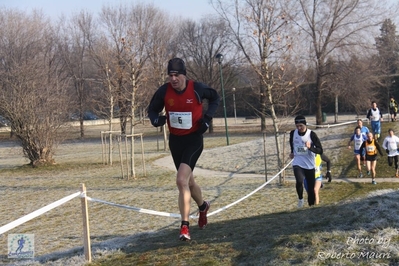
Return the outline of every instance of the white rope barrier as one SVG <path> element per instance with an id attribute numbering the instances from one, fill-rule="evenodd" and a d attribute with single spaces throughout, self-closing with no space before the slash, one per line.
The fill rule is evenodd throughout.
<path id="1" fill-rule="evenodd" d="M 207 216 L 211 216 L 217 213 L 227 209 L 235 205 L 240 202 L 249 197 L 264 187 L 272 181 L 278 176 L 291 164 L 293 160 L 292 160 L 282 169 L 274 176 L 268 181 L 263 184 L 250 193 L 236 201 L 219 209 L 208 214 Z"/>
<path id="2" fill-rule="evenodd" d="M 84 197 L 90 201 L 106 204 L 112 206 L 123 208 L 135 211 L 141 213 L 177 218 L 181 218 L 181 214 L 163 212 L 142 208 L 119 204 L 106 201 L 89 197 L 85 193 L 77 192 L 73 194 L 65 197 L 33 212 L 20 218 L 1 227 L 0 228 L 0 235 L 18 226 L 43 214 L 61 205 L 78 196 Z M 287 165 L 268 181 L 263 184 L 248 194 L 234 202 L 218 209 L 208 214 L 207 216 L 211 216 L 216 214 L 229 208 L 235 205 L 254 194 L 274 180 L 278 176 L 292 163 L 292 159 Z M 344 123 L 329 125 L 317 125 L 307 124 L 310 126 L 324 127 L 328 127 L 340 126 L 350 124 L 357 122 L 358 121 L 350 121 Z M 198 216 L 190 215 L 190 218 L 196 219 L 199 218 Z"/>
<path id="3" fill-rule="evenodd" d="M 181 218 L 181 214 L 162 212 L 141 208 L 125 205 L 109 202 L 102 200 L 89 197 L 86 196 L 87 200 L 95 202 L 97 202 L 105 204 L 112 206 L 123 208 L 135 211 L 141 213 L 151 214 L 154 215 L 170 217 L 177 218 Z M 219 209 L 207 214 L 208 217 L 225 210 L 237 204 L 257 192 L 268 184 L 272 181 L 288 167 L 292 162 L 292 159 L 287 165 L 268 181 L 263 184 L 248 194 L 236 201 Z M 190 215 L 190 218 L 194 219 L 198 219 L 200 217 L 196 216 Z"/>
<path id="4" fill-rule="evenodd" d="M 105 204 L 112 206 L 123 208 L 135 211 L 141 213 L 151 214 L 155 215 L 171 217 L 180 218 L 180 214 L 176 214 L 164 212 L 160 212 L 158 211 L 141 208 L 125 205 L 109 202 L 102 200 L 86 196 L 87 200 L 95 202 L 97 202 Z"/>
<path id="5" fill-rule="evenodd" d="M 331 124 L 323 125 L 319 125 L 311 124 L 307 123 L 307 126 L 310 126 L 320 128 L 327 128 L 341 126 L 355 123 L 358 121 L 356 120 L 354 121 L 350 121 L 337 124 Z"/>
<path id="6" fill-rule="evenodd" d="M 180 218 L 181 216 L 180 214 L 163 212 L 152 210 L 136 207 L 125 205 L 110 202 L 102 200 L 89 197 L 86 196 L 87 200 L 100 203 L 106 204 L 112 206 L 123 208 L 135 211 L 141 213 L 151 214 L 154 215 L 170 217 L 176 218 Z M 237 204 L 247 198 L 251 196 L 267 185 L 271 182 L 285 170 L 291 164 L 293 160 L 291 160 L 287 165 L 268 181 L 263 184 L 248 194 L 234 202 L 207 214 L 207 216 L 211 216 L 216 214 L 229 208 Z M 356 120 L 337 124 L 319 125 L 308 124 L 308 126 L 327 127 L 327 128 L 355 123 L 358 121 Z M 195 219 L 200 218 L 197 216 L 190 215 L 190 218 Z"/>
<path id="7" fill-rule="evenodd" d="M 81 195 L 81 192 L 77 192 L 73 194 L 65 197 L 59 200 L 39 209 L 16 220 L 5 225 L 1 227 L 0 228 L 0 235 L 22 224 L 39 216 L 63 204 L 67 202 L 72 199 Z"/>

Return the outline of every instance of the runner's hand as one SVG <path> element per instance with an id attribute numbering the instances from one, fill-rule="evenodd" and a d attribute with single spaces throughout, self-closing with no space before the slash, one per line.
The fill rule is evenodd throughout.
<path id="1" fill-rule="evenodd" d="M 199 129 L 196 131 L 200 134 L 203 134 L 208 130 L 210 122 L 208 118 L 205 117 L 203 118 L 199 121 L 200 125 Z"/>
<path id="2" fill-rule="evenodd" d="M 326 177 L 328 180 L 328 182 L 331 182 L 332 176 L 331 178 L 331 173 L 329 172 L 326 173 Z"/>
<path id="3" fill-rule="evenodd" d="M 153 126 L 158 127 L 165 125 L 166 121 L 166 116 L 160 116 L 157 118 L 153 120 L 155 121 L 151 121 Z"/>

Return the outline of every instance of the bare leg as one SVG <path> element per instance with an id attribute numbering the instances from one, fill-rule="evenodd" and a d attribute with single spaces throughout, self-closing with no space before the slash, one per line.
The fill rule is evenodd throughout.
<path id="1" fill-rule="evenodd" d="M 366 165 L 368 173 L 370 170 L 371 172 L 371 161 L 366 161 Z"/>
<path id="2" fill-rule="evenodd" d="M 314 189 L 315 195 L 315 203 L 316 205 L 319 204 L 319 191 L 321 187 L 322 182 L 320 181 L 315 181 L 315 185 Z"/>
<path id="3" fill-rule="evenodd" d="M 377 161 L 371 161 L 370 164 L 371 164 L 371 168 L 372 178 L 374 179 L 376 176 L 376 172 L 375 170 Z"/>
<path id="4" fill-rule="evenodd" d="M 197 204 L 199 206 L 201 206 L 202 205 L 204 201 L 202 196 L 202 192 L 200 187 L 195 181 L 193 174 L 191 174 L 189 184 L 191 195 L 191 196 Z"/>
<path id="5" fill-rule="evenodd" d="M 356 154 L 355 157 L 357 164 L 357 168 L 359 172 L 359 176 L 360 175 L 362 170 L 361 167 L 361 156 L 358 154 Z"/>
<path id="6" fill-rule="evenodd" d="M 201 191 L 200 187 L 195 183 L 191 169 L 187 164 L 182 163 L 179 167 L 177 174 L 176 182 L 179 192 L 178 203 L 182 221 L 189 221 L 190 206 L 191 200 L 191 196 L 196 201 L 197 205 L 201 205 L 203 202 Z"/>

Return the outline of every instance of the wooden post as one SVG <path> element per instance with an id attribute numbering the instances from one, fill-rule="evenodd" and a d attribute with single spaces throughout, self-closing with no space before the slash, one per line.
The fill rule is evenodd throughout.
<path id="1" fill-rule="evenodd" d="M 86 261 L 91 262 L 91 251 L 90 236 L 89 223 L 88 212 L 88 208 L 86 194 L 86 188 L 84 184 L 82 184 L 81 189 L 81 191 L 84 195 L 84 197 L 81 197 L 82 212 L 83 224 L 83 232 L 84 252 Z"/>
<path id="2" fill-rule="evenodd" d="M 125 150 L 127 171 L 127 180 L 129 180 L 131 173 L 130 174 L 129 164 L 129 160 L 128 143 L 128 135 L 124 135 L 125 141 Z M 133 163 L 133 167 L 134 169 L 134 165 Z M 135 177 L 134 174 L 133 177 Z M 134 145 L 133 143 L 132 145 Z M 134 173 L 134 170 L 133 171 Z"/>
<path id="3" fill-rule="evenodd" d="M 112 154 L 112 133 L 110 130 L 109 135 L 109 146 L 108 153 L 109 165 L 113 166 L 111 165 L 113 165 Z"/>
<path id="4" fill-rule="evenodd" d="M 266 130 L 264 130 L 263 133 L 263 143 L 264 155 L 264 159 L 265 175 L 265 179 L 266 183 L 268 181 L 267 164 L 267 159 L 266 142 L 267 141 L 266 134 Z"/>
<path id="5" fill-rule="evenodd" d="M 143 136 L 142 132 L 140 135 L 141 142 L 142 156 L 142 160 L 143 168 L 144 176 L 146 176 L 146 169 L 145 164 L 144 151 Z"/>
<path id="6" fill-rule="evenodd" d="M 105 156 L 106 143 L 104 143 L 104 131 L 101 131 L 100 135 L 101 134 L 102 150 L 102 161 L 105 166 L 107 160 Z"/>
<path id="7" fill-rule="evenodd" d="M 285 145 L 286 147 L 286 132 L 284 132 L 283 143 L 283 160 L 284 164 L 283 164 L 284 166 L 287 160 L 286 159 L 285 151 L 286 149 Z M 280 185 L 281 185 L 286 182 L 285 181 L 286 171 L 284 170 L 282 174 L 281 176 L 280 174 Z"/>
<path id="8" fill-rule="evenodd" d="M 124 179 L 124 176 L 123 161 L 122 149 L 121 144 L 121 135 L 118 135 L 117 141 L 118 139 L 119 154 L 121 167 L 122 179 Z"/>

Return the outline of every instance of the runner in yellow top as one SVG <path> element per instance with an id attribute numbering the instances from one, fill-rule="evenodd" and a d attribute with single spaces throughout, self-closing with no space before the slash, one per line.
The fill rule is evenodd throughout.
<path id="1" fill-rule="evenodd" d="M 376 174 L 375 167 L 376 169 L 377 159 L 377 151 L 383 157 L 383 153 L 381 147 L 378 142 L 374 139 L 374 137 L 373 133 L 369 132 L 367 135 L 367 140 L 362 143 L 360 150 L 365 148 L 366 154 L 366 159 L 367 175 L 370 175 L 370 171 L 371 171 L 372 177 L 372 184 L 377 184 L 375 180 Z"/>
<path id="2" fill-rule="evenodd" d="M 315 205 L 319 204 L 320 200 L 319 195 L 319 191 L 323 186 L 322 181 L 323 177 L 321 169 L 322 169 L 322 161 L 326 162 L 327 164 L 327 170 L 326 177 L 328 180 L 328 182 L 331 182 L 331 162 L 329 158 L 324 154 L 321 155 L 317 154 L 315 158 L 315 183 L 314 187 L 315 199 Z M 308 188 L 307 183 L 305 178 L 304 183 L 305 190 L 308 191 Z"/>

